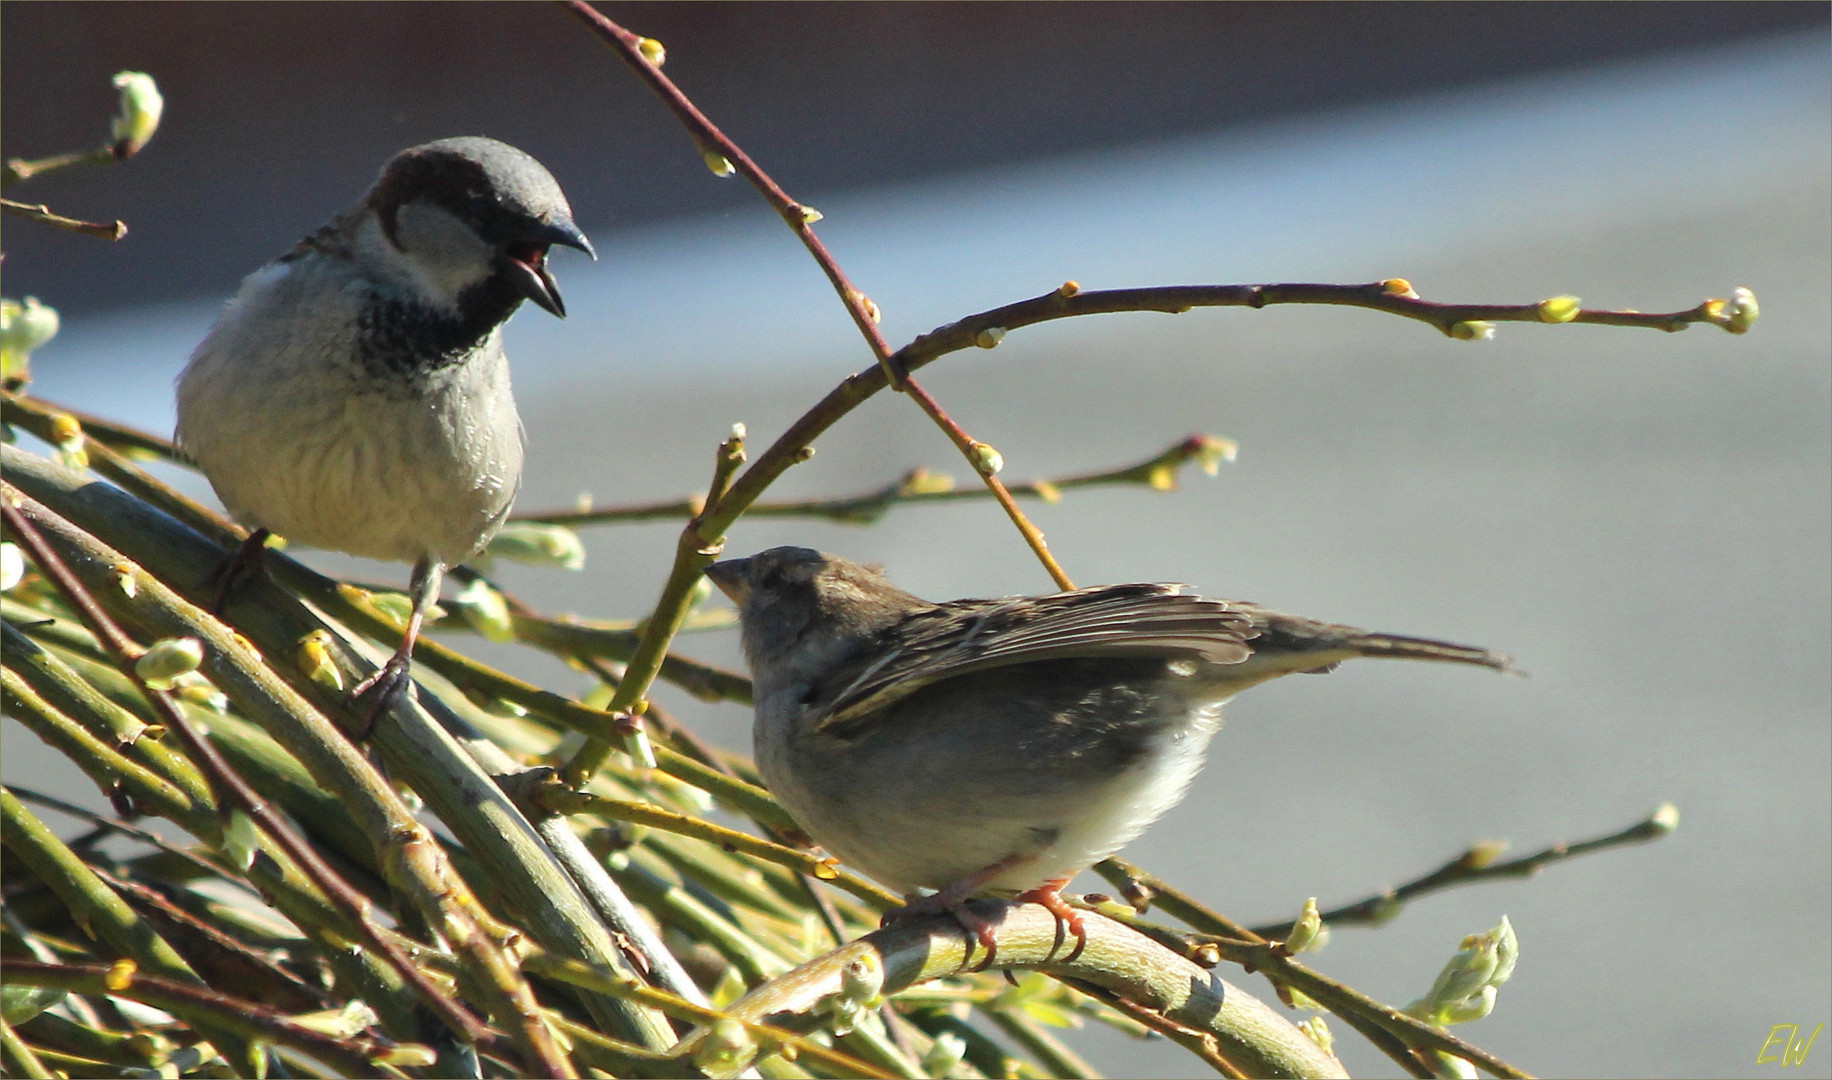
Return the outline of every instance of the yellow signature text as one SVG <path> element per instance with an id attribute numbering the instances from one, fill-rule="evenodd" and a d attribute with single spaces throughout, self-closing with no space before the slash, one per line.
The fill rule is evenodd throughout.
<path id="1" fill-rule="evenodd" d="M 1799 1025 L 1788 1023 L 1773 1024 L 1767 1039 L 1759 1051 L 1756 1060 L 1757 1064 L 1776 1062 L 1785 1067 L 1802 1065 L 1824 1026 L 1823 1023 L 1816 1025 L 1812 1033 L 1803 1040 L 1799 1036 Z M 1778 1053 L 1770 1053 L 1778 1047 Z"/>

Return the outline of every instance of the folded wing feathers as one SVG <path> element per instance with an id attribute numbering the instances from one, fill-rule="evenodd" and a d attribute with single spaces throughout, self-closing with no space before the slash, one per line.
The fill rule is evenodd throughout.
<path id="1" fill-rule="evenodd" d="M 827 703 L 813 706 L 827 713 L 817 726 L 830 731 L 939 680 L 1018 662 L 1100 656 L 1165 655 L 1222 664 L 1238 663 L 1251 656 L 1249 619 L 1228 602 L 1182 595 L 1176 585 L 1131 584 L 1095 588 L 1037 598 L 955 601 L 918 614 L 896 627 L 899 648 L 893 661 L 879 655 L 853 674 L 834 680 L 836 691 Z"/>
<path id="2" fill-rule="evenodd" d="M 835 734 L 864 717 L 934 682 L 996 667 L 1035 660 L 1144 655 L 1238 666 L 1239 679 L 1247 685 L 1289 671 L 1327 671 L 1354 656 L 1460 662 L 1512 672 L 1511 660 L 1491 651 L 1432 640 L 1381 634 L 1280 613 L 1245 602 L 1216 600 L 1181 594 L 1181 585 L 1129 584 L 1093 588 L 1043 597 L 957 601 L 915 614 L 896 627 L 896 647 L 876 654 L 834 680 L 831 697 L 810 707 L 825 714 L 816 726 Z"/>

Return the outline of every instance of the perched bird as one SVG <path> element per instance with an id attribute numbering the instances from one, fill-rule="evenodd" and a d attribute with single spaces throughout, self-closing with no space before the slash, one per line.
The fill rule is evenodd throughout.
<path id="1" fill-rule="evenodd" d="M 1221 719 L 1221 705 L 1242 689 L 1292 672 L 1323 672 L 1355 656 L 1447 661 L 1509 670 L 1508 659 L 1483 649 L 1374 633 L 1282 614 L 1248 603 L 1183 595 L 1176 585 L 1127 583 L 1041 596 L 931 603 L 891 585 L 878 570 L 805 548 L 781 547 L 710 566 L 708 577 L 739 605 L 744 651 L 754 677 L 756 762 L 768 787 L 812 838 L 837 857 L 898 890 L 936 889 L 904 910 L 951 913 L 992 952 L 993 940 L 962 904 L 972 894 L 991 893 L 1044 903 L 1081 938 L 1080 920 L 1058 893 L 1074 874 L 1123 847 L 1182 798 Z"/>
<path id="2" fill-rule="evenodd" d="M 388 162 L 366 197 L 249 277 L 189 360 L 177 386 L 177 444 L 198 464 L 233 517 L 255 530 L 225 568 L 219 605 L 237 576 L 257 563 L 269 532 L 300 543 L 369 558 L 412 562 L 412 614 L 399 648 L 384 667 L 355 688 L 352 697 L 372 696 L 371 721 L 402 688 L 425 610 L 437 595 L 444 570 L 477 552 L 500 528 L 519 486 L 524 448 L 502 343 L 502 325 L 525 299 L 562 318 L 566 311 L 545 259 L 551 244 L 565 245 L 596 257 L 553 176 L 532 156 L 494 139 L 459 136 L 403 150 Z"/>

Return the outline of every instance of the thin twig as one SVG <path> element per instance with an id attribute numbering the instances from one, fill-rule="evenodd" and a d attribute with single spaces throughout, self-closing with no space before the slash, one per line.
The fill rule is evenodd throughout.
<path id="1" fill-rule="evenodd" d="M 950 477 L 917 467 L 893 483 L 859 495 L 775 502 L 757 501 L 745 510 L 746 517 L 817 517 L 841 523 L 862 525 L 876 523 L 892 506 L 986 499 L 990 494 L 985 488 L 955 488 Z M 1141 462 L 1112 469 L 1008 485 L 1011 494 L 1054 503 L 1065 490 L 1136 483 L 1157 490 L 1175 490 L 1178 468 L 1193 461 L 1213 476 L 1216 461 L 1233 458 L 1234 445 L 1231 441 L 1195 433 Z M 707 501 L 703 496 L 685 499 L 587 509 L 539 511 L 514 514 L 510 520 L 575 527 L 686 518 L 703 511 Z"/>
<path id="2" fill-rule="evenodd" d="M 983 345 L 989 335 L 1063 318 L 1085 315 L 1151 311 L 1177 315 L 1199 307 L 1265 307 L 1290 304 L 1361 307 L 1424 322 L 1451 336 L 1458 325 L 1476 322 L 1516 322 L 1545 323 L 1541 304 L 1451 304 L 1420 299 L 1404 281 L 1391 280 L 1357 285 L 1296 283 L 1157 286 L 1082 292 L 1071 283 L 1043 295 L 971 315 L 919 336 L 898 351 L 897 360 L 906 369 L 915 371 L 943 355 Z M 1713 298 L 1686 310 L 1650 314 L 1626 310 L 1581 309 L 1565 322 L 1647 328 L 1675 332 L 1695 323 L 1708 323 L 1735 332 L 1724 311 L 1724 301 Z"/>
<path id="3" fill-rule="evenodd" d="M 1032 968 L 1105 987 L 1156 1012 L 1164 1020 L 1218 1039 L 1221 1055 L 1255 1075 L 1342 1075 L 1339 1065 L 1268 1005 L 1096 912 L 1084 916 L 1085 944 L 1065 935 L 1055 916 L 1038 905 L 988 902 L 973 909 L 986 919 L 998 944 L 997 962 L 1001 967 Z M 814 959 L 748 993 L 725 1011 L 745 1021 L 785 1012 L 812 1013 L 827 1007 L 864 970 L 886 996 L 931 979 L 978 970 L 990 959 L 949 917 L 917 917 L 903 920 Z M 689 1040 L 695 1044 L 707 1036 L 704 1028 Z M 727 1065 L 715 1075 L 732 1075 L 737 1069 Z"/>
<path id="4" fill-rule="evenodd" d="M 118 152 L 114 143 L 109 143 L 87 150 L 68 152 L 31 160 L 15 158 L 6 161 L 4 171 L 0 173 L 0 188 L 9 187 L 13 184 L 42 174 L 75 166 L 110 164 L 122 159 L 124 155 Z"/>
<path id="5" fill-rule="evenodd" d="M 403 1075 L 386 1061 L 389 1054 L 402 1046 L 387 1039 L 369 1036 L 332 1036 L 315 1031 L 270 1008 L 247 999 L 233 997 L 210 988 L 137 973 L 130 968 L 93 964 L 52 965 L 8 958 L 0 962 L 0 970 L 9 984 L 55 987 L 90 996 L 113 994 L 130 997 L 160 1008 L 208 1015 L 212 1021 L 251 1039 L 293 1047 L 351 1075 L 367 1075 L 379 1070 L 386 1075 Z"/>
<path id="6" fill-rule="evenodd" d="M 1670 804 L 1663 804 L 1646 818 L 1624 829 L 1580 841 L 1554 844 L 1541 851 L 1503 861 L 1495 861 L 1500 852 L 1499 844 L 1476 844 L 1435 870 L 1409 882 L 1358 901 L 1320 913 L 1324 923 L 1381 925 L 1393 918 L 1408 901 L 1445 889 L 1499 879 L 1532 877 L 1546 866 L 1569 859 L 1618 847 L 1655 841 L 1671 833 L 1677 824 L 1677 810 Z M 1292 925 L 1290 919 L 1253 928 L 1255 933 L 1271 938 L 1283 933 Z"/>
<path id="7" fill-rule="evenodd" d="M 901 906 L 903 899 L 855 875 L 838 869 L 832 861 L 645 802 L 615 799 L 574 790 L 560 783 L 531 785 L 527 793 L 537 805 L 551 812 L 562 814 L 590 814 L 613 820 L 636 823 L 715 844 L 727 850 L 743 853 L 837 885 L 882 911 Z"/>
<path id="8" fill-rule="evenodd" d="M 1438 1049 L 1466 1059 L 1499 1077 L 1524 1078 L 1529 1075 L 1491 1054 L 1318 973 L 1294 961 L 1279 942 L 1266 939 L 1126 861 L 1110 857 L 1092 868 L 1130 899 L 1144 900 L 1200 931 L 1221 957 L 1253 971 L 1262 971 L 1277 984 L 1286 984 L 1300 991 L 1366 1033 L 1365 1024 L 1374 1026 L 1405 1044 L 1399 1048 L 1389 1040 L 1376 1039 L 1374 1044 L 1411 1072 L 1421 1067 L 1409 1052 L 1411 1048 Z"/>
<path id="9" fill-rule="evenodd" d="M 1073 589 L 1073 584 L 1049 551 L 1041 532 L 1026 518 L 1005 486 L 997 478 L 996 453 L 964 432 L 930 396 L 894 363 L 894 352 L 879 330 L 876 307 L 855 287 L 811 227 L 817 215 L 792 198 L 713 123 L 643 54 L 641 38 L 601 15 L 583 0 L 561 0 L 562 5 L 617 52 L 625 61 L 673 111 L 705 154 L 723 158 L 750 182 L 796 234 L 830 281 L 892 386 L 912 398 L 970 462 L 1060 589 Z"/>
<path id="10" fill-rule="evenodd" d="M 111 223 L 92 222 L 59 215 L 53 212 L 45 204 L 27 204 L 8 199 L 0 199 L 0 211 L 16 216 L 46 224 L 69 231 L 113 241 L 121 240 L 129 232 L 126 223 L 118 219 Z"/>

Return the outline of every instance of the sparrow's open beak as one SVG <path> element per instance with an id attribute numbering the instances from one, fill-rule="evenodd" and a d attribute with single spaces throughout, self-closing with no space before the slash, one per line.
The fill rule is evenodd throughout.
<path id="1" fill-rule="evenodd" d="M 749 558 L 739 558 L 714 563 L 706 569 L 705 575 L 736 604 L 743 605 L 747 589 L 746 584 L 749 568 Z"/>
<path id="2" fill-rule="evenodd" d="M 541 226 L 530 238 L 507 247 L 504 256 L 513 284 L 523 296 L 558 317 L 564 318 L 566 314 L 564 303 L 554 279 L 546 264 L 549 245 L 557 244 L 575 248 L 596 260 L 595 252 L 587 238 L 570 220 L 561 219 Z"/>

